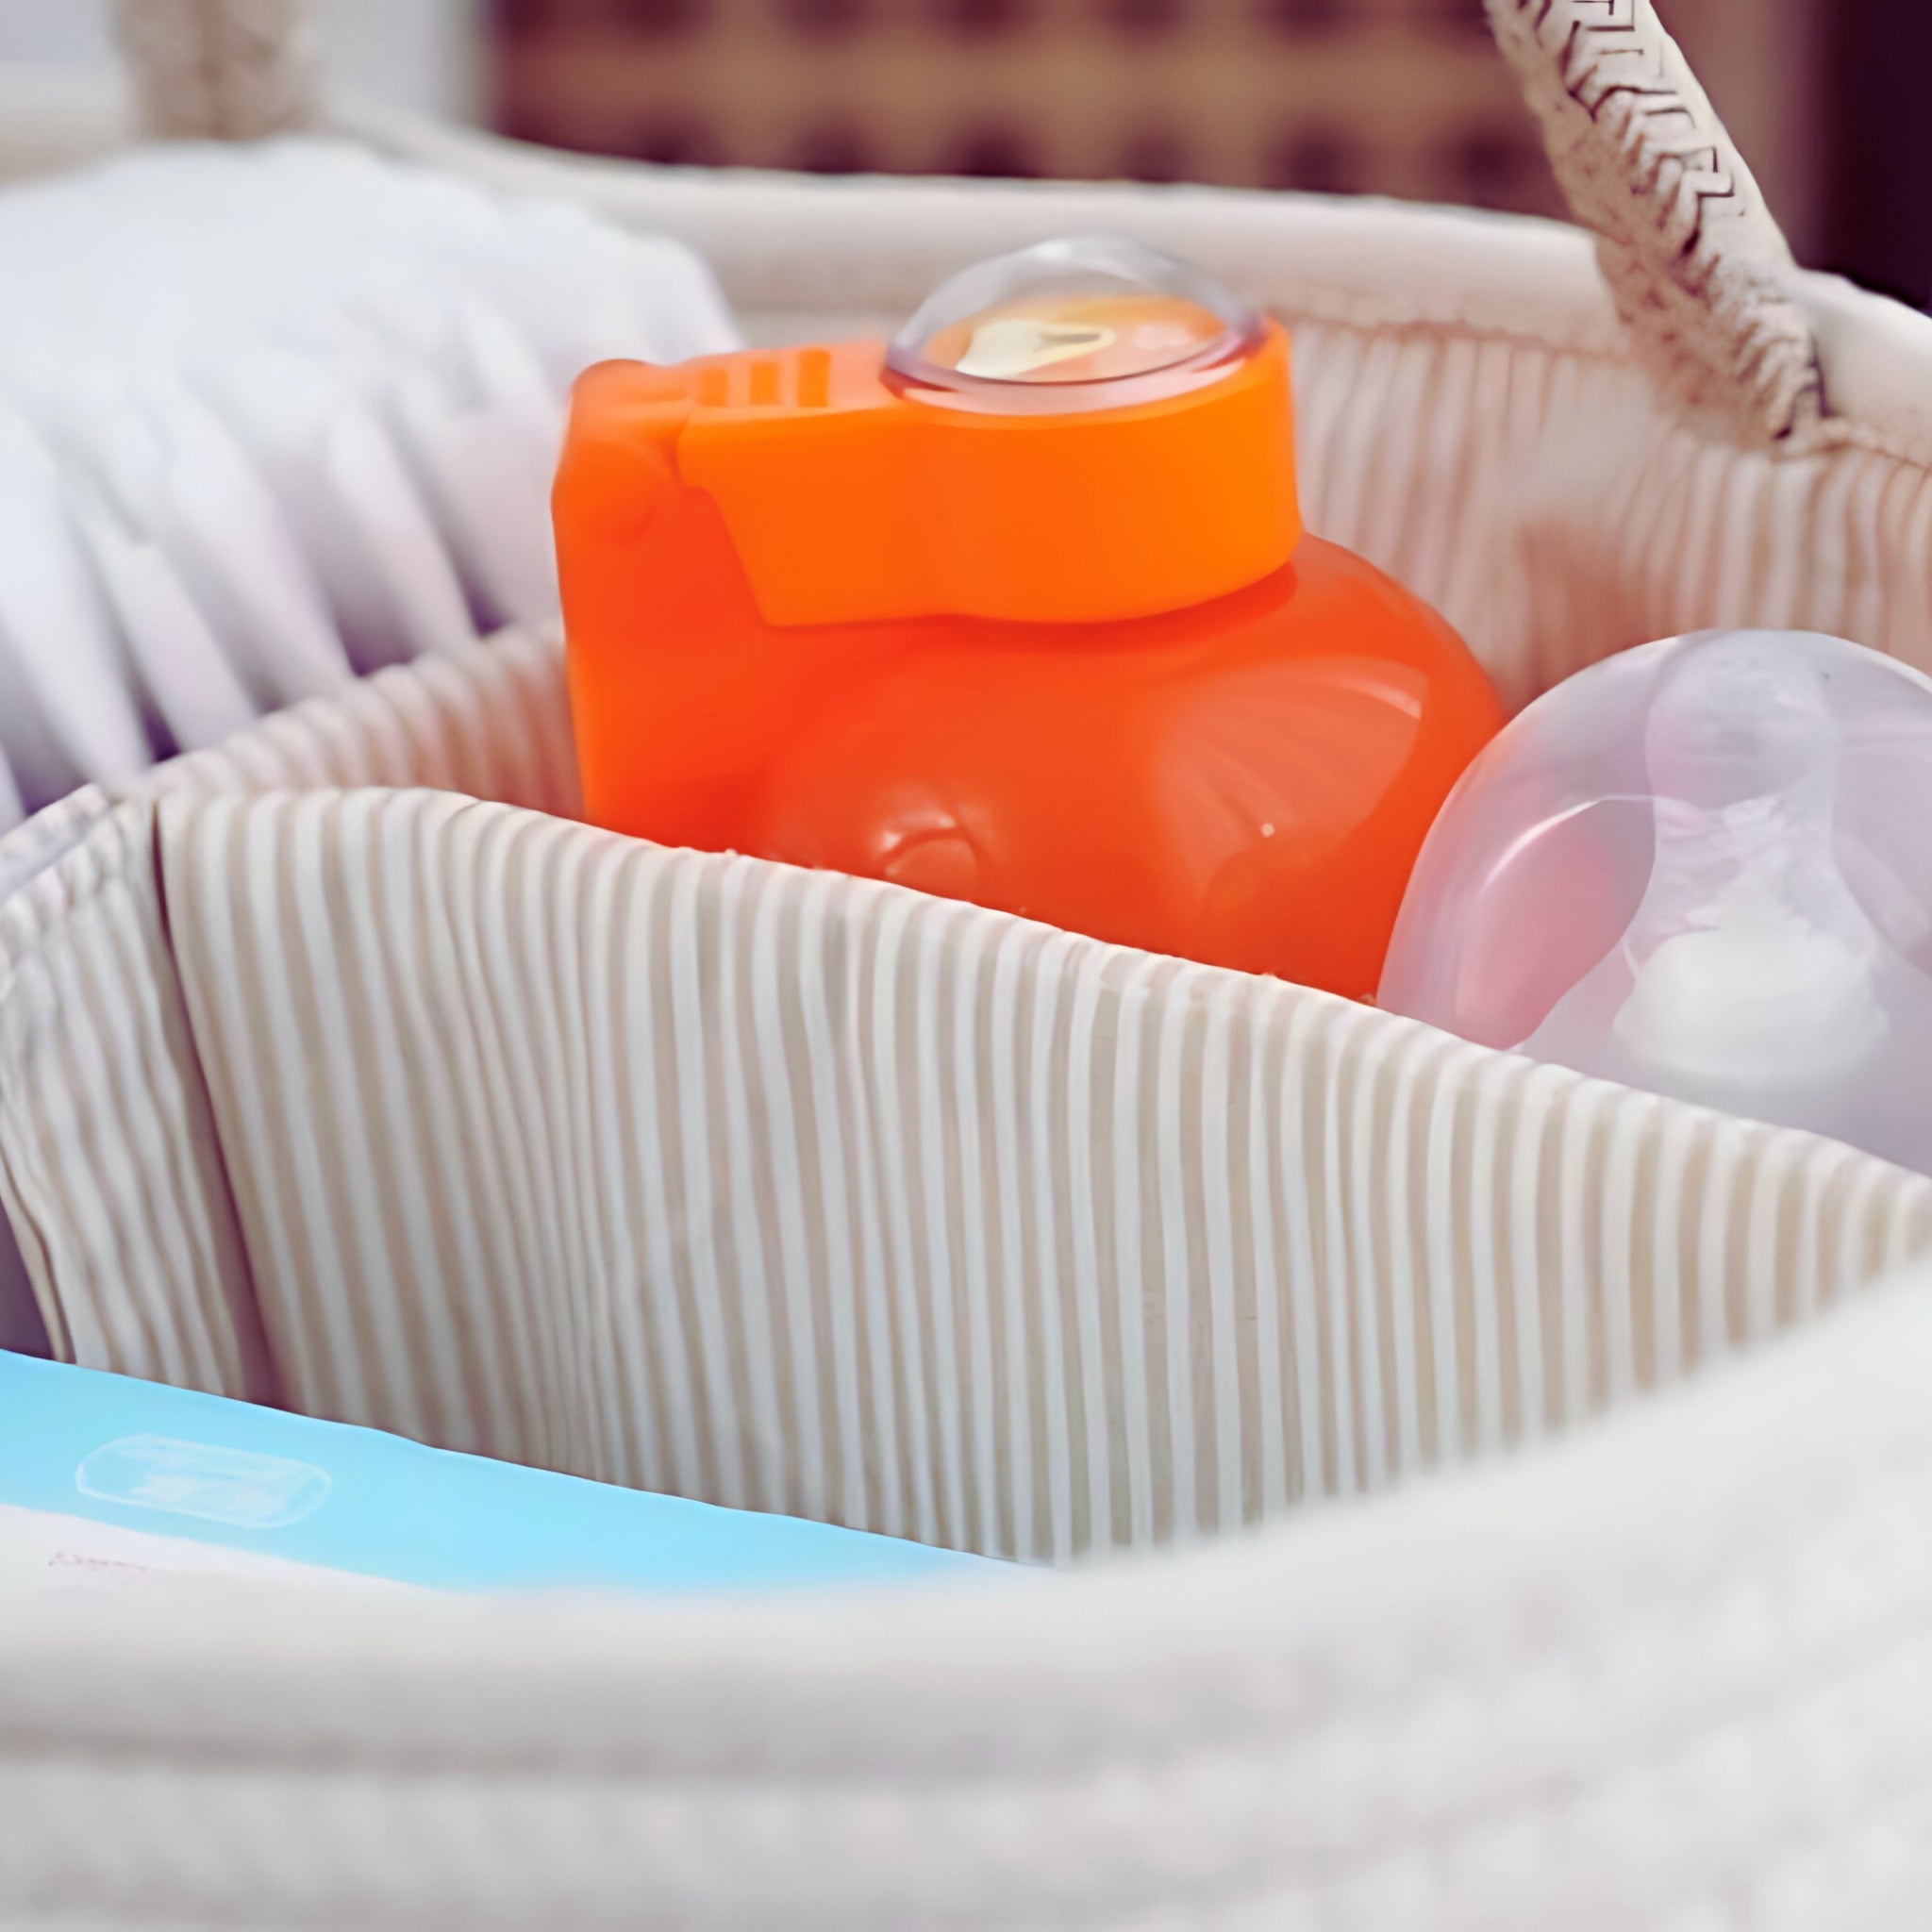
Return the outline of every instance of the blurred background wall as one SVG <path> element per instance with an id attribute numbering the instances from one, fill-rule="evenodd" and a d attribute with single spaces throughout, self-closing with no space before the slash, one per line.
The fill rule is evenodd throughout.
<path id="1" fill-rule="evenodd" d="M 829 169 L 1112 177 L 1392 194 L 1524 211 L 1555 211 L 1556 201 L 1534 130 L 1489 39 L 1479 0 L 499 0 L 492 11 L 491 92 L 500 125 L 528 138 L 650 158 Z M 1825 0 L 1675 0 L 1666 10 L 1789 222 L 1808 235 L 1817 201 L 1816 77 L 1790 57 Z"/>
<path id="2" fill-rule="evenodd" d="M 489 98 L 485 81 L 491 65 L 488 0 L 309 0 L 321 28 L 324 57 L 332 84 L 444 116 L 475 121 L 485 114 Z M 113 70 L 110 0 L 0 0 L 0 62 L 40 68 L 52 84 L 107 75 Z"/>
<path id="3" fill-rule="evenodd" d="M 1532 212 L 1557 211 L 1536 137 L 1488 40 L 1479 0 L 317 0 L 335 84 L 567 147 L 674 162 L 1169 180 L 1383 193 Z M 1924 99 L 1932 61 L 1932 0 L 1657 0 L 1661 11 L 1728 122 L 1802 257 L 1922 303 L 1932 297 L 1932 115 Z M 0 58 L 70 66 L 106 64 L 108 0 L 0 0 Z"/>

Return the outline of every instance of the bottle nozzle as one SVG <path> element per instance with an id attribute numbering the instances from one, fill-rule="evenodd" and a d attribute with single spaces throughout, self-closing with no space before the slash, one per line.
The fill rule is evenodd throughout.
<path id="1" fill-rule="evenodd" d="M 1719 639 L 1680 658 L 1664 672 L 1645 725 L 1645 760 L 1653 792 L 1656 850 L 1650 883 L 1619 951 L 1633 983 L 1610 1024 L 1617 1042 L 1645 1066 L 1747 1088 L 1760 1081 L 1812 1080 L 1863 1060 L 1885 1032 L 1872 976 L 1882 941 L 1842 880 L 1832 842 L 1840 741 L 1817 668 L 1747 635 Z"/>

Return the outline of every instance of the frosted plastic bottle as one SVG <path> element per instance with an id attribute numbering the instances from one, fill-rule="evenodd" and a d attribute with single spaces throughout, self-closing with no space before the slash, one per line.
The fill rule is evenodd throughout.
<path id="1" fill-rule="evenodd" d="M 1719 632 L 1666 641 L 1583 672 L 1529 707 L 1473 765 L 1426 840 L 1393 935 L 1379 998 L 1384 1007 L 1587 1073 L 1771 1123 L 1808 1128 L 1932 1173 L 1932 680 L 1844 641 L 1808 634 Z"/>

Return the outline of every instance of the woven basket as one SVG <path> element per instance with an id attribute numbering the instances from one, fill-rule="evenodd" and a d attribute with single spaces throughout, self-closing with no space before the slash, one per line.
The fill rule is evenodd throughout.
<path id="1" fill-rule="evenodd" d="M 158 773 L 125 799 L 80 792 L 0 846 L 0 1195 L 58 1349 L 73 1358 L 612 1479 L 1074 1566 L 967 1591 L 731 1604 L 123 1599 L 8 1610 L 0 1654 L 0 1907 L 22 1924 L 963 1927 L 1920 1926 L 1932 1919 L 1931 1311 L 1911 1281 L 1833 1307 L 1932 1247 L 1932 1184 L 1840 1147 L 1582 1080 L 1308 991 L 1135 954 L 891 888 L 621 841 L 578 825 L 558 644 L 533 634 L 393 673 Z M 337 117 L 358 139 L 503 186 L 569 196 L 702 248 L 758 337 L 881 327 L 967 260 L 1057 231 L 1121 228 L 1190 256 L 1289 324 L 1308 523 L 1407 580 L 1457 624 L 1513 702 L 1621 645 L 1716 622 L 1833 630 L 1932 669 L 1932 323 L 1791 267 L 1749 177 L 1643 0 L 1491 0 L 1584 232 L 1430 210 L 1218 192 L 711 177 L 568 158 L 387 117 Z M 167 130 L 252 135 L 317 119 L 294 8 L 177 3 L 128 8 L 147 119 Z"/>

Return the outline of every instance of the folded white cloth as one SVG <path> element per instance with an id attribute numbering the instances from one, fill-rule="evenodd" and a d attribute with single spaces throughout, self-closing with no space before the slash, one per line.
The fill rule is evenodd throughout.
<path id="1" fill-rule="evenodd" d="M 708 269 L 684 246 L 625 233 L 571 206 L 501 197 L 340 142 L 300 138 L 251 148 L 177 143 L 0 194 L 0 257 L 15 266 L 0 318 L 0 828 L 84 780 L 121 785 L 158 753 L 213 745 L 263 709 L 337 687 L 357 672 L 454 646 L 507 621 L 546 616 L 557 601 L 546 497 L 569 381 L 589 362 L 616 354 L 668 360 L 733 345 L 734 328 Z"/>

